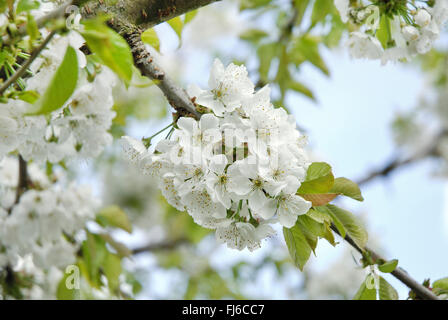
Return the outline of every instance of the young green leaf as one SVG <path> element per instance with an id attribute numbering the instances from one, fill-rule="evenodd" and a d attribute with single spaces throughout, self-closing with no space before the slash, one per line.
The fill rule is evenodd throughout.
<path id="1" fill-rule="evenodd" d="M 388 261 L 381 265 L 378 265 L 378 269 L 382 272 L 385 273 L 389 273 L 393 272 L 396 268 L 398 264 L 398 260 L 397 259 L 393 259 L 393 260 Z"/>
<path id="2" fill-rule="evenodd" d="M 348 179 L 344 178 L 337 178 L 334 180 L 334 184 L 330 191 L 331 193 L 335 193 L 343 195 L 359 201 L 363 201 L 364 199 L 361 193 L 361 191 L 358 185 L 354 182 Z"/>
<path id="3" fill-rule="evenodd" d="M 75 91 L 78 79 L 78 64 L 77 55 L 75 49 L 69 46 L 66 52 L 62 62 L 41 99 L 37 101 L 33 109 L 28 113 L 37 115 L 48 114 L 62 107 Z"/>
<path id="4" fill-rule="evenodd" d="M 198 10 L 192 10 L 194 11 L 190 11 L 185 14 L 184 23 L 184 25 L 186 25 L 192 21 L 196 16 L 198 12 Z"/>
<path id="5" fill-rule="evenodd" d="M 363 225 L 357 217 L 351 213 L 336 206 L 332 205 L 327 205 L 326 207 L 334 220 L 333 221 L 337 228 L 338 224 L 342 224 L 346 232 L 355 242 L 358 246 L 362 248 L 366 245 L 368 239 L 368 235 Z"/>
<path id="6" fill-rule="evenodd" d="M 120 284 L 119 277 L 121 274 L 123 270 L 122 271 L 121 261 L 120 257 L 116 255 L 109 252 L 108 253 L 102 266 L 102 268 L 106 277 L 108 281 L 108 285 L 111 291 L 114 292 L 118 289 Z"/>
<path id="7" fill-rule="evenodd" d="M 366 283 L 368 280 L 369 282 L 369 277 L 367 276 L 365 280 L 362 282 L 361 286 L 355 295 L 353 299 L 354 300 L 376 300 L 377 294 L 376 289 L 372 288 L 367 288 Z"/>
<path id="8" fill-rule="evenodd" d="M 167 21 L 167 22 L 175 32 L 177 35 L 180 43 L 182 36 L 183 25 L 184 26 L 183 22 L 179 16 Z"/>
<path id="9" fill-rule="evenodd" d="M 379 296 L 380 300 L 398 300 L 398 292 L 382 277 L 380 277 L 379 286 Z"/>
<path id="10" fill-rule="evenodd" d="M 142 33 L 141 38 L 143 42 L 150 45 L 155 49 L 158 51 L 160 50 L 160 42 L 158 36 L 156 32 L 153 28 L 149 28 L 151 29 L 148 29 Z"/>
<path id="11" fill-rule="evenodd" d="M 32 10 L 38 9 L 40 6 L 40 5 L 39 1 L 33 0 L 20 0 L 17 5 L 16 12 L 16 14 L 20 14 L 20 13 Z"/>
<path id="12" fill-rule="evenodd" d="M 309 244 L 305 236 L 299 227 L 296 225 L 290 229 L 286 228 L 283 228 L 283 232 L 284 236 L 290 255 L 294 262 L 297 267 L 302 271 L 311 254 L 312 249 Z"/>
<path id="13" fill-rule="evenodd" d="M 128 232 L 128 233 L 132 233 L 132 226 L 125 212 L 119 207 L 114 205 L 115 206 L 110 206 L 103 209 L 98 213 L 97 217 L 97 221 L 100 225 L 105 226 L 110 226 L 122 229 Z"/>
<path id="14" fill-rule="evenodd" d="M 305 181 L 301 185 L 298 191 L 299 194 L 320 193 L 327 193 L 333 186 L 334 182 L 334 178 L 331 166 L 326 163 L 321 162 L 317 162 L 310 165 L 307 171 L 307 176 Z"/>
<path id="15" fill-rule="evenodd" d="M 132 78 L 133 57 L 129 45 L 120 35 L 104 24 L 102 20 L 98 19 L 93 20 L 87 20 L 83 22 L 84 29 L 81 33 L 85 40 L 89 49 L 99 57 L 103 64 L 107 66 L 117 74 L 122 79 L 128 84 Z"/>
<path id="16" fill-rule="evenodd" d="M 300 194 L 299 192 L 298 196 L 299 195 L 306 200 L 312 202 L 312 206 L 323 206 L 327 204 L 336 198 L 339 195 L 336 193 L 316 194 Z"/>

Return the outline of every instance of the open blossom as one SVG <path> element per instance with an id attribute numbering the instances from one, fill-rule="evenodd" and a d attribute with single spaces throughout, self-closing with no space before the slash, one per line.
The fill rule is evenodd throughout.
<path id="1" fill-rule="evenodd" d="M 261 246 L 261 241 L 275 233 L 270 225 L 277 222 L 288 228 L 294 226 L 299 215 L 306 214 L 312 204 L 295 194 L 305 177 L 309 163 L 304 147 L 304 138 L 296 128 L 295 120 L 282 109 L 275 109 L 270 101 L 270 89 L 265 87 L 256 92 L 244 66 L 237 66 L 232 64 L 225 68 L 220 61 L 216 59 L 211 73 L 208 90 L 203 90 L 193 87 L 189 92 L 193 101 L 212 112 L 203 114 L 199 120 L 183 117 L 179 118 L 169 138 L 161 140 L 151 151 L 139 141 L 130 137 L 123 137 L 124 148 L 128 158 L 146 173 L 158 179 L 158 185 L 168 202 L 179 210 L 188 212 L 197 224 L 207 228 L 216 230 L 216 238 L 231 248 L 255 250 Z"/>
<path id="2" fill-rule="evenodd" d="M 363 1 L 352 8 L 348 0 L 335 0 L 335 5 L 338 9 L 344 22 L 348 21 L 347 15 L 351 22 L 358 26 L 358 30 L 351 33 L 348 43 L 351 55 L 355 58 L 365 58 L 373 60 L 381 60 L 384 65 L 389 61 L 397 61 L 403 59 L 409 59 L 418 54 L 425 54 L 431 50 L 435 41 L 439 38 L 440 31 L 448 21 L 448 0 L 435 0 L 435 4 L 420 4 L 416 7 L 412 1 L 400 1 L 392 2 L 390 10 L 397 13 L 384 12 L 384 7 L 369 1 Z M 382 35 L 382 42 L 378 41 L 381 37 L 377 35 Z M 380 21 L 387 21 L 387 23 L 380 23 Z M 385 33 L 387 38 L 383 39 Z"/>
<path id="3" fill-rule="evenodd" d="M 65 186 L 51 183 L 46 174 L 33 162 L 28 167 L 28 174 L 33 187 L 22 194 L 19 202 L 15 203 L 15 197 L 18 177 L 17 158 L 6 157 L 0 163 L 0 197 L 2 201 L 0 205 L 0 269 L 9 266 L 16 272 L 22 272 L 33 279 L 33 284 L 24 295 L 32 297 L 54 297 L 54 285 L 59 282 L 66 267 L 76 262 L 76 254 L 82 245 L 76 239 L 85 226 L 87 221 L 92 221 L 98 208 L 99 204 L 87 188 L 72 184 Z"/>
<path id="4" fill-rule="evenodd" d="M 117 83 L 116 78 L 112 71 L 105 67 L 93 79 L 88 79 L 86 69 L 86 57 L 79 49 L 85 41 L 79 34 L 71 32 L 65 37 L 56 37 L 33 63 L 30 67 L 35 76 L 27 78 L 25 82 L 26 90 L 33 91 L 40 95 L 43 95 L 61 62 L 66 50 L 69 45 L 76 49 L 79 68 L 79 79 L 77 88 L 65 105 L 47 115 L 26 115 L 34 108 L 33 104 L 17 99 L 11 99 L 0 105 L 0 159 L 12 151 L 18 151 L 26 161 L 32 160 L 39 163 L 47 161 L 54 163 L 75 158 L 86 158 L 98 156 L 106 146 L 111 144 L 113 139 L 109 132 L 115 113 L 112 109 L 114 104 L 112 90 Z"/>

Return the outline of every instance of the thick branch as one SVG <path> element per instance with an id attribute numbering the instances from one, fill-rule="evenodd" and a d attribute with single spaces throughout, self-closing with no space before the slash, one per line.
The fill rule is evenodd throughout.
<path id="1" fill-rule="evenodd" d="M 142 74 L 156 81 L 156 85 L 159 87 L 166 97 L 171 106 L 182 116 L 191 116 L 197 118 L 201 116 L 196 110 L 194 103 L 190 99 L 184 89 L 181 88 L 160 68 L 155 60 L 155 57 L 150 55 L 149 51 L 146 49 L 144 44 L 141 40 L 141 32 L 138 30 L 133 30 L 124 34 L 124 36 L 131 47 L 134 58 L 135 65 L 139 68 Z"/>
<path id="2" fill-rule="evenodd" d="M 113 4 L 107 4 L 107 1 L 94 1 L 90 2 L 83 7 L 83 16 L 88 18 L 100 14 L 112 14 L 113 18 L 133 25 L 138 26 L 142 29 L 150 28 L 156 25 L 188 12 L 220 0 L 118 0 L 118 2 Z"/>
<path id="3" fill-rule="evenodd" d="M 437 296 L 430 290 L 419 283 L 410 276 L 403 268 L 397 267 L 391 274 L 396 278 L 415 292 L 418 297 L 424 300 L 439 300 Z M 378 254 L 372 250 L 367 247 L 361 249 L 350 236 L 348 235 L 343 239 L 360 253 L 369 252 L 371 256 L 374 261 L 379 260 L 385 260 Z M 336 233 L 341 236 L 337 228 L 332 224 L 332 230 Z"/>

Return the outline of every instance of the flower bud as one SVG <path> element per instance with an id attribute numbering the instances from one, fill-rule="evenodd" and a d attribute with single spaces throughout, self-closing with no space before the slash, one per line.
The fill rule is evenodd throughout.
<path id="1" fill-rule="evenodd" d="M 407 41 L 413 41 L 418 39 L 420 35 L 419 30 L 416 28 L 412 26 L 404 26 L 406 27 L 402 28 L 402 33 L 404 37 Z"/>
<path id="2" fill-rule="evenodd" d="M 419 9 L 416 14 L 414 18 L 417 25 L 421 26 L 419 27 L 424 27 L 428 25 L 431 21 L 431 17 L 432 18 L 430 14 L 427 10 L 423 9 Z"/>

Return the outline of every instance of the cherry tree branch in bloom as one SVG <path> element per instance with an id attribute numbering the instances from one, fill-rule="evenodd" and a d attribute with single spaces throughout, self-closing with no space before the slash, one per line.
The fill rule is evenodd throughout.
<path id="1" fill-rule="evenodd" d="M 28 69 L 33 62 L 40 54 L 46 47 L 48 44 L 52 39 L 56 33 L 56 31 L 52 31 L 44 40 L 41 44 L 32 51 L 31 55 L 27 61 L 0 87 L 0 95 L 2 94 L 13 84 L 21 77 L 25 74 Z"/>
<path id="2" fill-rule="evenodd" d="M 400 267 L 398 267 L 390 273 L 397 279 L 414 291 L 418 297 L 424 300 L 439 300 L 439 298 L 430 290 L 412 278 L 405 270 Z M 343 239 L 349 244 L 360 253 L 363 254 L 366 252 L 370 253 L 371 256 L 374 261 L 381 260 L 385 260 L 378 254 L 369 248 L 367 247 L 363 248 L 359 247 L 353 239 L 348 235 Z M 333 231 L 342 237 L 340 233 L 336 227 L 333 224 L 331 227 Z"/>

